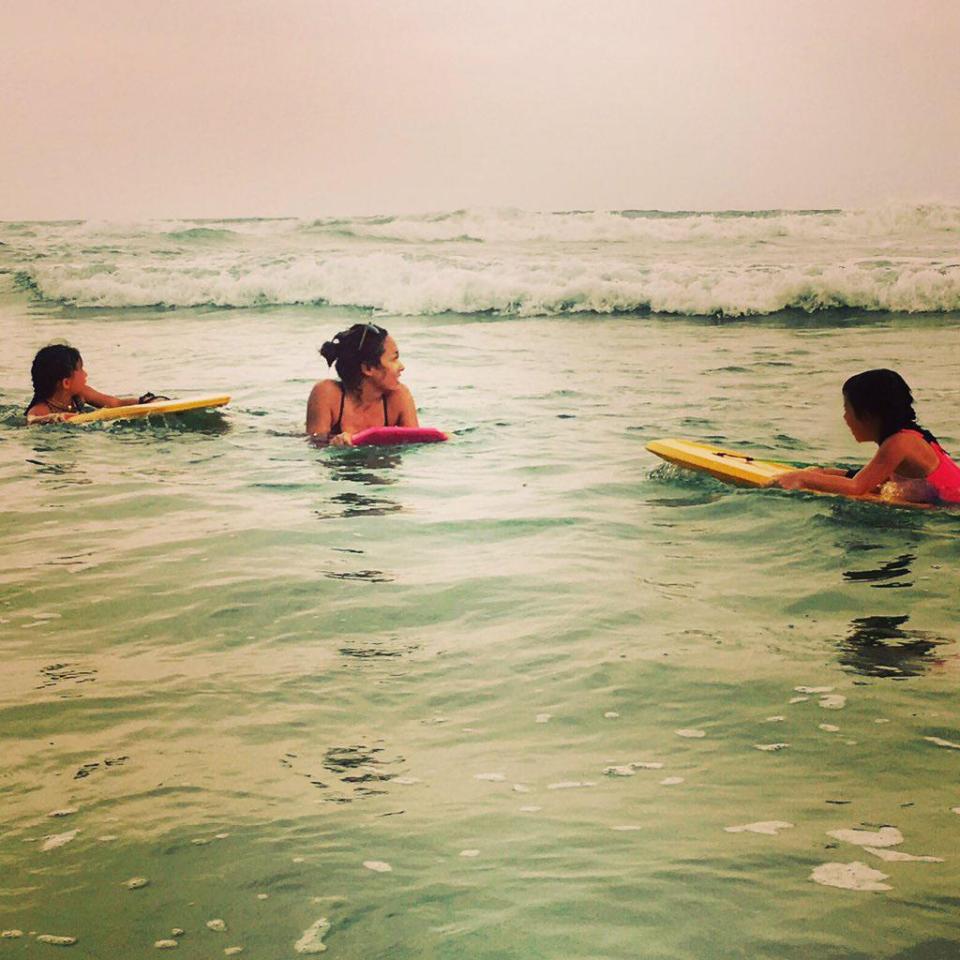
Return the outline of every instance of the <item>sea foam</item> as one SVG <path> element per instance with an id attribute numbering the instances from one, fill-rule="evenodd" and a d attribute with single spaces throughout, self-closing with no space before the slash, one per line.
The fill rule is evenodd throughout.
<path id="1" fill-rule="evenodd" d="M 661 214 L 654 212 L 537 213 L 514 210 L 481 210 L 411 216 L 326 220 L 168 221 L 116 224 L 94 222 L 34 224 L 24 233 L 17 224 L 0 224 L 0 239 L 5 243 L 0 268 L 41 299 L 83 307 L 235 307 L 325 304 L 399 315 L 487 313 L 506 316 L 642 313 L 743 317 L 795 310 L 809 312 L 842 309 L 915 313 L 960 311 L 960 263 L 955 255 L 960 237 L 960 208 L 931 205 L 859 211 Z"/>

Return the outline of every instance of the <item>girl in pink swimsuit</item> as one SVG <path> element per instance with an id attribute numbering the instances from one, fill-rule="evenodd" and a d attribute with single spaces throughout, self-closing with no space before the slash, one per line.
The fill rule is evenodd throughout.
<path id="1" fill-rule="evenodd" d="M 919 502 L 960 504 L 960 468 L 946 453 L 933 435 L 918 425 L 910 388 L 899 374 L 886 368 L 863 372 L 848 379 L 843 386 L 844 419 L 858 443 L 870 441 L 878 443 L 878 450 L 868 464 L 858 471 L 845 472 L 833 469 L 809 468 L 782 475 L 774 482 L 786 489 L 809 489 L 857 496 L 878 491 L 881 486 L 894 496 Z"/>

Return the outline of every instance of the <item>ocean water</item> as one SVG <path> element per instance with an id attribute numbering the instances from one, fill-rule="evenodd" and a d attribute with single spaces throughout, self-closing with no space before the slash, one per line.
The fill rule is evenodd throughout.
<path id="1" fill-rule="evenodd" d="M 177 940 L 176 957 L 296 958 L 321 949 L 336 958 L 945 958 L 960 944 L 960 650 L 957 630 L 960 517 L 948 511 L 904 511 L 789 492 L 740 490 L 663 465 L 643 449 L 654 437 L 693 436 L 796 462 L 860 463 L 866 456 L 842 423 L 839 385 L 852 371 L 895 366 L 914 387 L 921 420 L 960 453 L 956 379 L 960 319 L 959 210 L 931 207 L 868 211 L 702 215 L 482 212 L 362 220 L 0 224 L 0 480 L 4 563 L 0 572 L 0 926 L 0 957 L 43 956 L 54 950 L 37 935 L 72 936 L 71 958 L 152 956 L 156 941 Z M 451 443 L 401 449 L 318 450 L 301 436 L 306 395 L 326 369 L 315 349 L 336 330 L 372 315 L 397 338 L 423 422 L 452 432 Z M 58 337 L 80 346 L 93 385 L 115 392 L 232 393 L 226 413 L 28 430 L 21 421 L 33 351 Z"/>

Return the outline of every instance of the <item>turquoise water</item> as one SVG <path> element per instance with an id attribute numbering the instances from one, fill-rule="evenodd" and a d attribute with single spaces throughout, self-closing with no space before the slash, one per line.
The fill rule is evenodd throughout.
<path id="1" fill-rule="evenodd" d="M 398 341 L 423 422 L 452 431 L 452 443 L 399 450 L 317 450 L 301 438 L 305 396 L 323 369 L 314 348 L 364 313 L 331 307 L 176 310 L 68 309 L 8 292 L 0 307 L 0 475 L 5 565 L 0 576 L 0 928 L 25 934 L 0 941 L 0 958 L 49 953 L 30 933 L 76 936 L 71 958 L 137 958 L 181 927 L 177 957 L 208 958 L 239 945 L 250 958 L 298 957 L 296 944 L 321 917 L 331 958 L 942 957 L 956 952 L 960 882 L 960 751 L 925 737 L 960 745 L 956 515 L 895 510 L 779 491 L 741 491 L 661 464 L 643 449 L 656 436 L 694 436 L 800 462 L 856 462 L 864 457 L 842 424 L 838 384 L 854 370 L 892 364 L 915 386 L 922 421 L 960 451 L 956 411 L 957 315 L 854 314 L 720 323 L 673 316 L 498 317 L 474 315 L 380 317 Z M 92 384 L 111 391 L 234 394 L 226 413 L 76 428 L 20 426 L 32 351 L 59 335 L 81 347 Z M 888 862 L 827 832 L 887 825 L 903 832 L 898 850 L 944 862 Z M 888 891 L 853 891 L 812 882 L 817 866 L 857 861 L 885 874 Z M 775 835 L 726 831 L 758 820 L 792 823 Z"/>

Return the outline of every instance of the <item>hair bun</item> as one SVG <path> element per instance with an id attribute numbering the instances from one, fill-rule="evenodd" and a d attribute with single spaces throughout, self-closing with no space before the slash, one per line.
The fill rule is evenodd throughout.
<path id="1" fill-rule="evenodd" d="M 332 341 L 328 341 L 324 342 L 319 351 L 321 355 L 327 362 L 330 367 L 339 357 L 341 350 L 341 345 L 337 337 Z"/>

